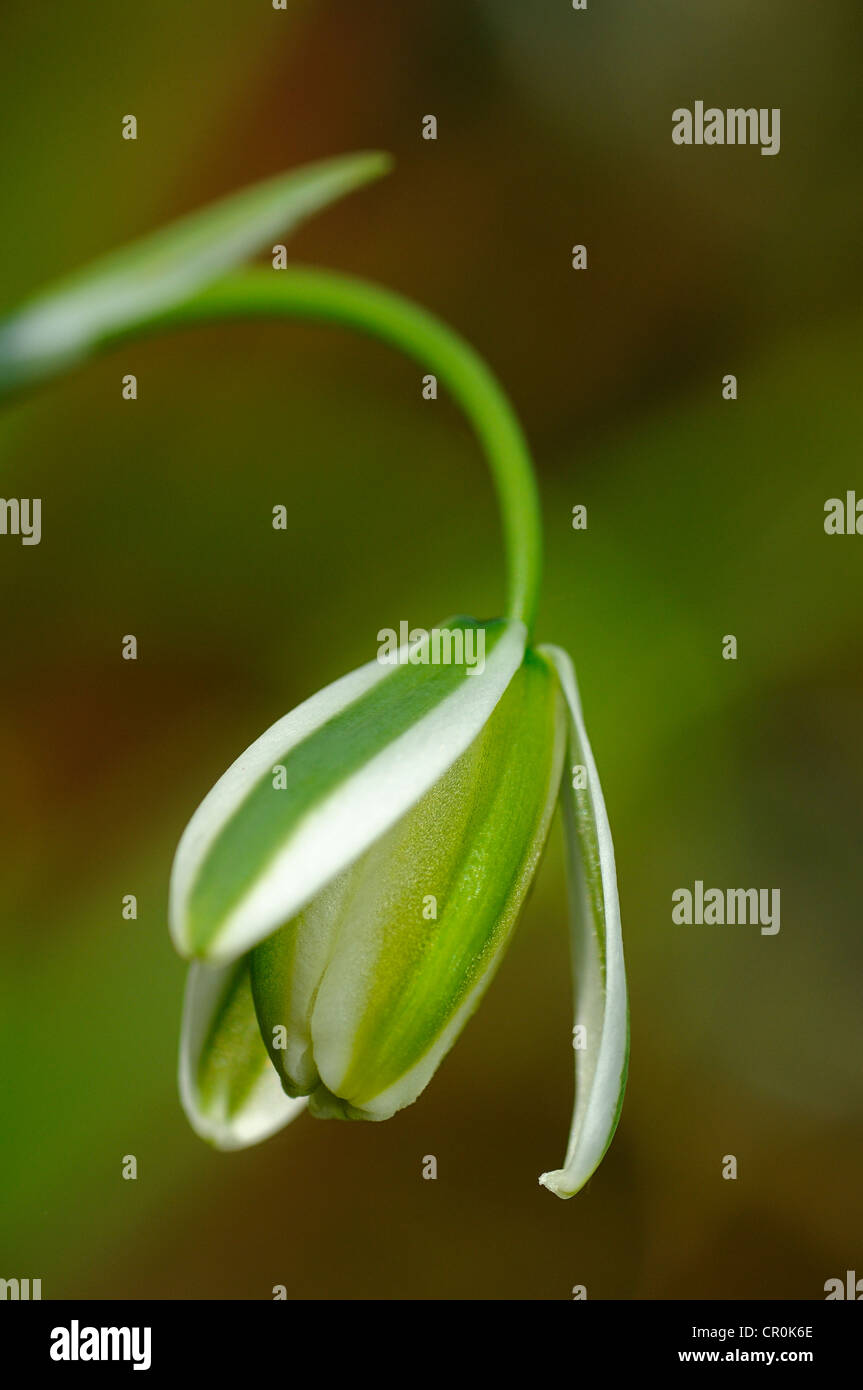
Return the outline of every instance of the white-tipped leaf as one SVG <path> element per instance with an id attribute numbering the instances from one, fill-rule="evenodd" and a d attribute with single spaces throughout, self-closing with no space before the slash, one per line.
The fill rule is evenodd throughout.
<path id="1" fill-rule="evenodd" d="M 102 343 L 133 330 L 138 324 L 172 308 L 263 249 L 338 198 L 385 172 L 390 159 L 379 153 L 361 153 L 321 162 L 272 178 L 219 201 L 100 260 L 40 294 L 0 324 L 0 394 L 53 374 L 83 360 Z"/>
<path id="2" fill-rule="evenodd" d="M 242 954 L 295 915 L 415 804 L 478 735 L 523 659 L 526 635 L 521 623 L 498 621 L 484 624 L 485 666 L 430 662 L 435 653 L 431 637 L 399 652 L 413 659 L 390 666 L 375 660 L 331 685 L 284 717 L 247 749 L 214 786 L 189 823 L 176 853 L 171 886 L 171 928 L 180 953 L 223 963 Z M 479 626 L 466 618 L 443 625 L 454 633 L 476 632 Z"/>
<path id="3" fill-rule="evenodd" d="M 225 1150 L 244 1148 L 264 1140 L 291 1121 L 305 1107 L 305 1100 L 289 1098 L 284 1092 L 260 1034 L 250 988 L 248 960 L 241 960 L 223 968 L 194 964 L 190 967 L 186 987 L 180 1049 L 179 1086 L 182 1105 L 194 1131 L 217 1148 Z"/>
<path id="4" fill-rule="evenodd" d="M 575 1100 L 567 1153 L 563 1168 L 541 1174 L 540 1183 L 563 1199 L 575 1195 L 597 1169 L 614 1135 L 622 1105 L 628 1066 L 629 1036 L 627 996 L 615 862 L 610 827 L 594 758 L 587 738 L 573 666 L 566 652 L 554 646 L 540 649 L 556 667 L 569 710 L 568 751 L 561 792 L 569 885 L 571 946 L 575 1000 L 574 1058 L 575 1062 Z M 583 778 L 575 769 L 583 769 L 584 787 L 572 785 Z"/>

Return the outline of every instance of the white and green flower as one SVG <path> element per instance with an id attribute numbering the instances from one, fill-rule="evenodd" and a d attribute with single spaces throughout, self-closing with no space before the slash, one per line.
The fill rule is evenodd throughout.
<path id="1" fill-rule="evenodd" d="M 567 1162 L 540 1180 L 560 1197 L 575 1193 L 599 1164 L 617 1122 L 626 1070 L 627 1012 L 613 854 L 599 782 L 583 726 L 571 664 L 557 648 L 529 649 L 521 622 L 486 623 L 487 667 L 469 678 L 466 667 L 371 663 L 322 691 L 272 727 L 226 771 L 193 817 L 176 853 L 172 887 L 172 929 L 180 950 L 196 958 L 189 977 L 181 1050 L 183 1103 L 195 1130 L 222 1148 L 256 1142 L 291 1120 L 306 1096 L 314 1116 L 383 1120 L 417 1099 L 481 999 L 508 943 L 540 858 L 558 795 L 563 800 L 572 886 L 572 936 L 577 985 L 576 1017 L 586 1044 L 576 1049 L 577 1098 Z"/>
<path id="2" fill-rule="evenodd" d="M 560 649 L 532 645 L 542 553 L 538 499 L 527 447 L 506 396 L 478 354 L 440 321 L 390 291 L 336 274 L 311 269 L 235 270 L 281 230 L 385 171 L 385 156 L 364 154 L 316 165 L 250 189 L 104 260 L 32 300 L 0 324 L 0 398 L 28 389 L 137 334 L 229 318 L 301 317 L 339 322 L 384 339 L 430 370 L 466 412 L 487 455 L 500 505 L 510 578 L 507 617 L 483 623 L 457 617 L 444 627 L 482 630 L 484 665 L 437 664 L 415 645 L 396 666 L 373 661 L 324 689 L 278 721 L 230 766 L 195 812 L 177 850 L 171 885 L 170 926 L 179 951 L 191 960 L 182 1024 L 180 1083 L 181 1100 L 195 1131 L 222 1150 L 263 1141 L 307 1105 L 314 1116 L 382 1120 L 416 1100 L 480 1001 L 508 943 L 541 856 L 556 802 L 562 803 L 570 881 L 570 928 L 575 989 L 575 1106 L 565 1163 L 539 1180 L 559 1197 L 573 1196 L 596 1170 L 617 1126 L 628 1064 L 628 1015 L 614 856 L 604 801 L 584 726 L 572 664 Z"/>

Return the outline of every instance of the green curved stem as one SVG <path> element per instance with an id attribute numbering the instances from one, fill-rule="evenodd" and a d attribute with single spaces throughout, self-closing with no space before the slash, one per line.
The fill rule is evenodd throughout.
<path id="1" fill-rule="evenodd" d="M 329 321 L 358 329 L 394 345 L 439 378 L 464 410 L 485 450 L 498 497 L 508 562 L 508 616 L 523 621 L 531 633 L 534 624 L 540 584 L 542 547 L 540 507 L 530 457 L 524 435 L 508 399 L 479 355 L 459 336 L 431 314 L 394 293 L 347 276 L 315 269 L 294 268 L 283 271 L 251 270 L 227 275 L 185 302 L 147 320 L 121 339 L 146 331 L 233 318 L 294 318 Z"/>

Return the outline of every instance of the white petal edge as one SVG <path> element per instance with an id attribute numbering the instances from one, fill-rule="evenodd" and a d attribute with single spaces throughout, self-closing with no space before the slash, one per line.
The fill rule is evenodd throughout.
<path id="1" fill-rule="evenodd" d="M 569 908 L 576 1025 L 585 1025 L 587 1042 L 585 1049 L 574 1049 L 576 1093 L 567 1152 L 563 1168 L 543 1173 L 538 1182 L 563 1199 L 575 1196 L 597 1169 L 612 1139 L 618 1121 L 627 1074 L 629 1041 L 628 1004 L 613 842 L 598 773 L 585 728 L 574 668 L 568 654 L 558 647 L 546 646 L 539 648 L 556 669 L 570 713 L 569 743 L 561 790 L 569 886 Z M 596 921 L 586 888 L 585 851 L 579 828 L 595 837 L 604 905 L 604 920 Z M 578 807 L 572 784 L 572 765 L 584 766 L 593 816 Z M 603 936 L 605 944 L 605 971 L 603 976 L 601 952 Z"/>
<path id="2" fill-rule="evenodd" d="M 521 622 L 511 622 L 487 657 L 484 672 L 467 677 L 455 691 L 346 780 L 298 825 L 285 849 L 271 860 L 267 869 L 225 921 L 207 952 L 207 960 L 223 964 L 243 954 L 304 908 L 313 897 L 399 820 L 463 753 L 482 729 L 523 659 L 527 634 Z M 180 954 L 191 954 L 185 931 L 184 904 L 195 877 L 214 839 L 254 785 L 282 755 L 399 667 L 374 660 L 321 690 L 271 727 L 235 761 L 204 799 L 183 833 L 175 858 L 170 891 L 171 932 Z"/>
<path id="3" fill-rule="evenodd" d="M 285 1126 L 306 1107 L 306 1098 L 292 1099 L 285 1094 L 261 1039 L 261 1050 L 267 1064 L 241 1113 L 231 1118 L 205 1113 L 200 1106 L 196 1080 L 201 1050 L 209 1034 L 213 1016 L 221 1001 L 226 984 L 236 966 L 218 967 L 194 963 L 189 968 L 184 999 L 179 1068 L 179 1089 L 182 1106 L 194 1131 L 209 1143 L 224 1151 L 238 1150 L 261 1142 Z"/>

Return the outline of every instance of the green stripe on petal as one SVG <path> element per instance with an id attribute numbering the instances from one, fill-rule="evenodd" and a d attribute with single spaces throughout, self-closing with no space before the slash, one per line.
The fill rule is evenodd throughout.
<path id="1" fill-rule="evenodd" d="M 289 231 L 317 211 L 387 171 L 391 160 L 380 153 L 360 153 L 314 164 L 264 181 L 196 212 L 104 258 L 38 296 L 0 324 L 0 394 L 54 374 L 84 360 L 101 345 L 182 302 Z"/>
<path id="2" fill-rule="evenodd" d="M 250 952 L 250 978 L 261 1033 L 287 1094 L 307 1096 L 321 1084 L 312 1050 L 311 1017 L 320 983 L 330 959 L 339 927 L 350 902 L 352 886 L 359 876 L 357 867 L 340 875 L 323 889 L 302 912 Z"/>
<path id="3" fill-rule="evenodd" d="M 545 841 L 559 785 L 565 736 L 563 708 L 556 677 L 542 657 L 530 652 L 478 737 L 410 812 L 347 873 L 326 911 L 326 938 L 330 958 L 316 997 L 310 997 L 303 1022 L 321 1083 L 309 1102 L 314 1115 L 381 1120 L 416 1099 L 478 1004 L 509 940 Z M 256 1005 L 265 1037 L 276 1023 L 286 1023 L 297 997 L 295 955 L 310 925 L 300 921 L 253 952 L 252 977 Z"/>
<path id="4" fill-rule="evenodd" d="M 481 625 L 461 617 L 441 626 L 454 632 L 485 629 L 485 669 L 464 664 L 426 664 L 433 653 L 429 637 L 410 648 L 410 662 L 390 666 L 375 660 L 323 690 L 281 720 L 250 747 L 221 778 L 194 815 L 177 849 L 171 888 L 172 931 L 180 952 L 222 962 L 245 952 L 295 915 L 325 886 L 381 836 L 430 788 L 479 733 L 521 662 L 526 636 L 522 623 L 497 621 Z"/>
<path id="5" fill-rule="evenodd" d="M 629 1019 L 618 893 L 612 837 L 596 766 L 586 733 L 573 666 L 567 654 L 557 647 L 540 648 L 557 669 L 569 710 L 567 769 L 561 787 L 569 880 L 571 943 L 575 998 L 575 1025 L 583 1027 L 585 1047 L 574 1047 L 576 1094 L 565 1166 L 542 1175 L 538 1181 L 562 1199 L 575 1195 L 594 1173 L 611 1142 L 621 1111 L 627 1075 L 629 1048 Z M 585 768 L 585 788 L 574 788 L 573 767 Z"/>
<path id="6" fill-rule="evenodd" d="M 303 1109 L 305 1101 L 292 1099 L 284 1093 L 260 1035 L 250 987 L 247 957 L 224 968 L 192 964 L 187 980 L 181 1038 L 179 1080 L 182 1105 L 195 1131 L 219 1149 L 231 1150 L 261 1142 L 287 1124 Z"/>

